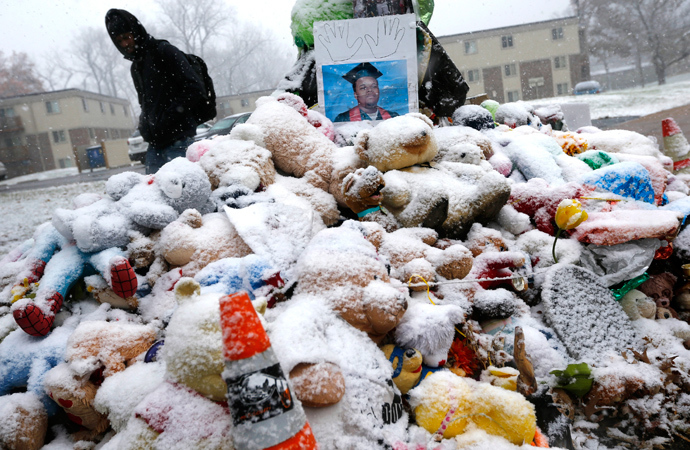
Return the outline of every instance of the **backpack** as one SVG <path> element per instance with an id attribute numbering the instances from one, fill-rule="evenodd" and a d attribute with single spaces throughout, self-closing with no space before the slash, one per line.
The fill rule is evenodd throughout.
<path id="1" fill-rule="evenodd" d="M 193 69 L 199 76 L 203 82 L 205 93 L 204 97 L 205 101 L 201 105 L 198 110 L 193 112 L 195 118 L 200 124 L 211 120 L 216 117 L 216 96 L 212 80 L 209 75 L 207 65 L 201 57 L 191 54 L 185 53 L 186 58 Z"/>

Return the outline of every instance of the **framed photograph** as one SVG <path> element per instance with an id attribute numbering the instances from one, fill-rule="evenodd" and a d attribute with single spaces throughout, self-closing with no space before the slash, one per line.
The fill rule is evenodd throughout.
<path id="1" fill-rule="evenodd" d="M 386 61 L 342 64 L 322 66 L 324 94 L 325 115 L 334 123 L 366 120 L 383 120 L 405 114 L 409 112 L 409 94 L 407 86 L 407 64 L 405 60 Z"/>
<path id="2" fill-rule="evenodd" d="M 359 120 L 379 121 L 418 110 L 417 89 L 418 85 L 415 18 L 413 14 L 322 22 L 315 22 L 314 27 L 318 95 L 320 109 L 334 124 Z"/>

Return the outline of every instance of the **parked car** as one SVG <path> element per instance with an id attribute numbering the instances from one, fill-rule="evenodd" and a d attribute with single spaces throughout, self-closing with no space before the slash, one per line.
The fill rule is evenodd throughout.
<path id="1" fill-rule="evenodd" d="M 5 166 L 1 161 L 0 164 L 0 180 L 4 180 L 7 176 L 7 171 Z"/>
<path id="2" fill-rule="evenodd" d="M 143 163 L 145 162 L 145 158 L 148 147 L 148 143 L 144 141 L 140 134 L 139 130 L 135 130 L 131 137 L 127 141 L 129 149 L 128 150 L 129 157 L 131 161 L 137 161 Z"/>
<path id="3" fill-rule="evenodd" d="M 210 123 L 206 122 L 197 126 L 196 130 L 196 134 L 195 137 L 206 133 L 212 126 Z"/>
<path id="4" fill-rule="evenodd" d="M 250 116 L 252 112 L 244 112 L 225 117 L 214 124 L 206 133 L 196 136 L 195 140 L 199 140 L 209 138 L 213 136 L 229 134 L 233 127 L 239 124 L 246 122 Z"/>
<path id="5" fill-rule="evenodd" d="M 593 80 L 581 82 L 576 84 L 573 90 L 573 94 L 576 95 L 592 94 L 596 94 L 601 92 L 601 86 L 599 82 Z"/>

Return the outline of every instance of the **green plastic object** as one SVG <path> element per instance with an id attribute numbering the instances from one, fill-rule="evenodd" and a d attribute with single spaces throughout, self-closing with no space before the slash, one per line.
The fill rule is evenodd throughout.
<path id="1" fill-rule="evenodd" d="M 615 289 L 611 289 L 613 295 L 616 301 L 620 301 L 627 293 L 636 288 L 642 284 L 651 277 L 646 273 L 634 278 L 627 281 L 619 288 Z"/>
<path id="2" fill-rule="evenodd" d="M 297 0 L 293 7 L 291 15 L 291 30 L 295 43 L 298 48 L 310 48 L 314 46 L 313 25 L 314 22 L 323 21 L 352 19 L 354 15 L 354 9 L 352 0 Z"/>
<path id="3" fill-rule="evenodd" d="M 434 7 L 434 0 L 417 0 L 419 11 L 419 18 L 424 24 L 428 26 L 432 16 Z"/>
<path id="4" fill-rule="evenodd" d="M 479 105 L 482 107 L 486 109 L 491 113 L 494 120 L 495 122 L 495 115 L 496 111 L 500 105 L 500 103 L 494 100 L 485 100 Z"/>
<path id="5" fill-rule="evenodd" d="M 585 362 L 577 364 L 569 364 L 565 370 L 552 370 L 550 373 L 556 376 L 559 384 L 555 387 L 563 389 L 581 398 L 588 393 L 592 386 L 593 380 L 591 377 L 591 370 Z"/>
<path id="6" fill-rule="evenodd" d="M 604 167 L 612 165 L 618 163 L 619 161 L 616 157 L 610 154 L 603 151 L 589 150 L 582 153 L 574 155 L 574 156 L 583 161 L 594 170 Z"/>

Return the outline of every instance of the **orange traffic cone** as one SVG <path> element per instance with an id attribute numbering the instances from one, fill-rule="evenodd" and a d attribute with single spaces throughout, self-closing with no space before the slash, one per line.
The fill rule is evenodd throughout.
<path id="1" fill-rule="evenodd" d="M 667 118 L 662 121 L 662 129 L 664 150 L 664 154 L 674 160 L 674 174 L 682 170 L 690 167 L 690 145 L 679 127 L 673 118 Z M 690 172 L 687 169 L 682 172 Z"/>
<path id="2" fill-rule="evenodd" d="M 226 366 L 223 375 L 228 387 L 228 404 L 233 420 L 233 445 L 238 450 L 309 450 L 317 448 L 316 441 L 301 405 L 296 403 L 285 376 L 271 346 L 270 341 L 246 292 L 240 292 L 220 298 L 221 325 L 223 336 L 224 357 Z"/>

